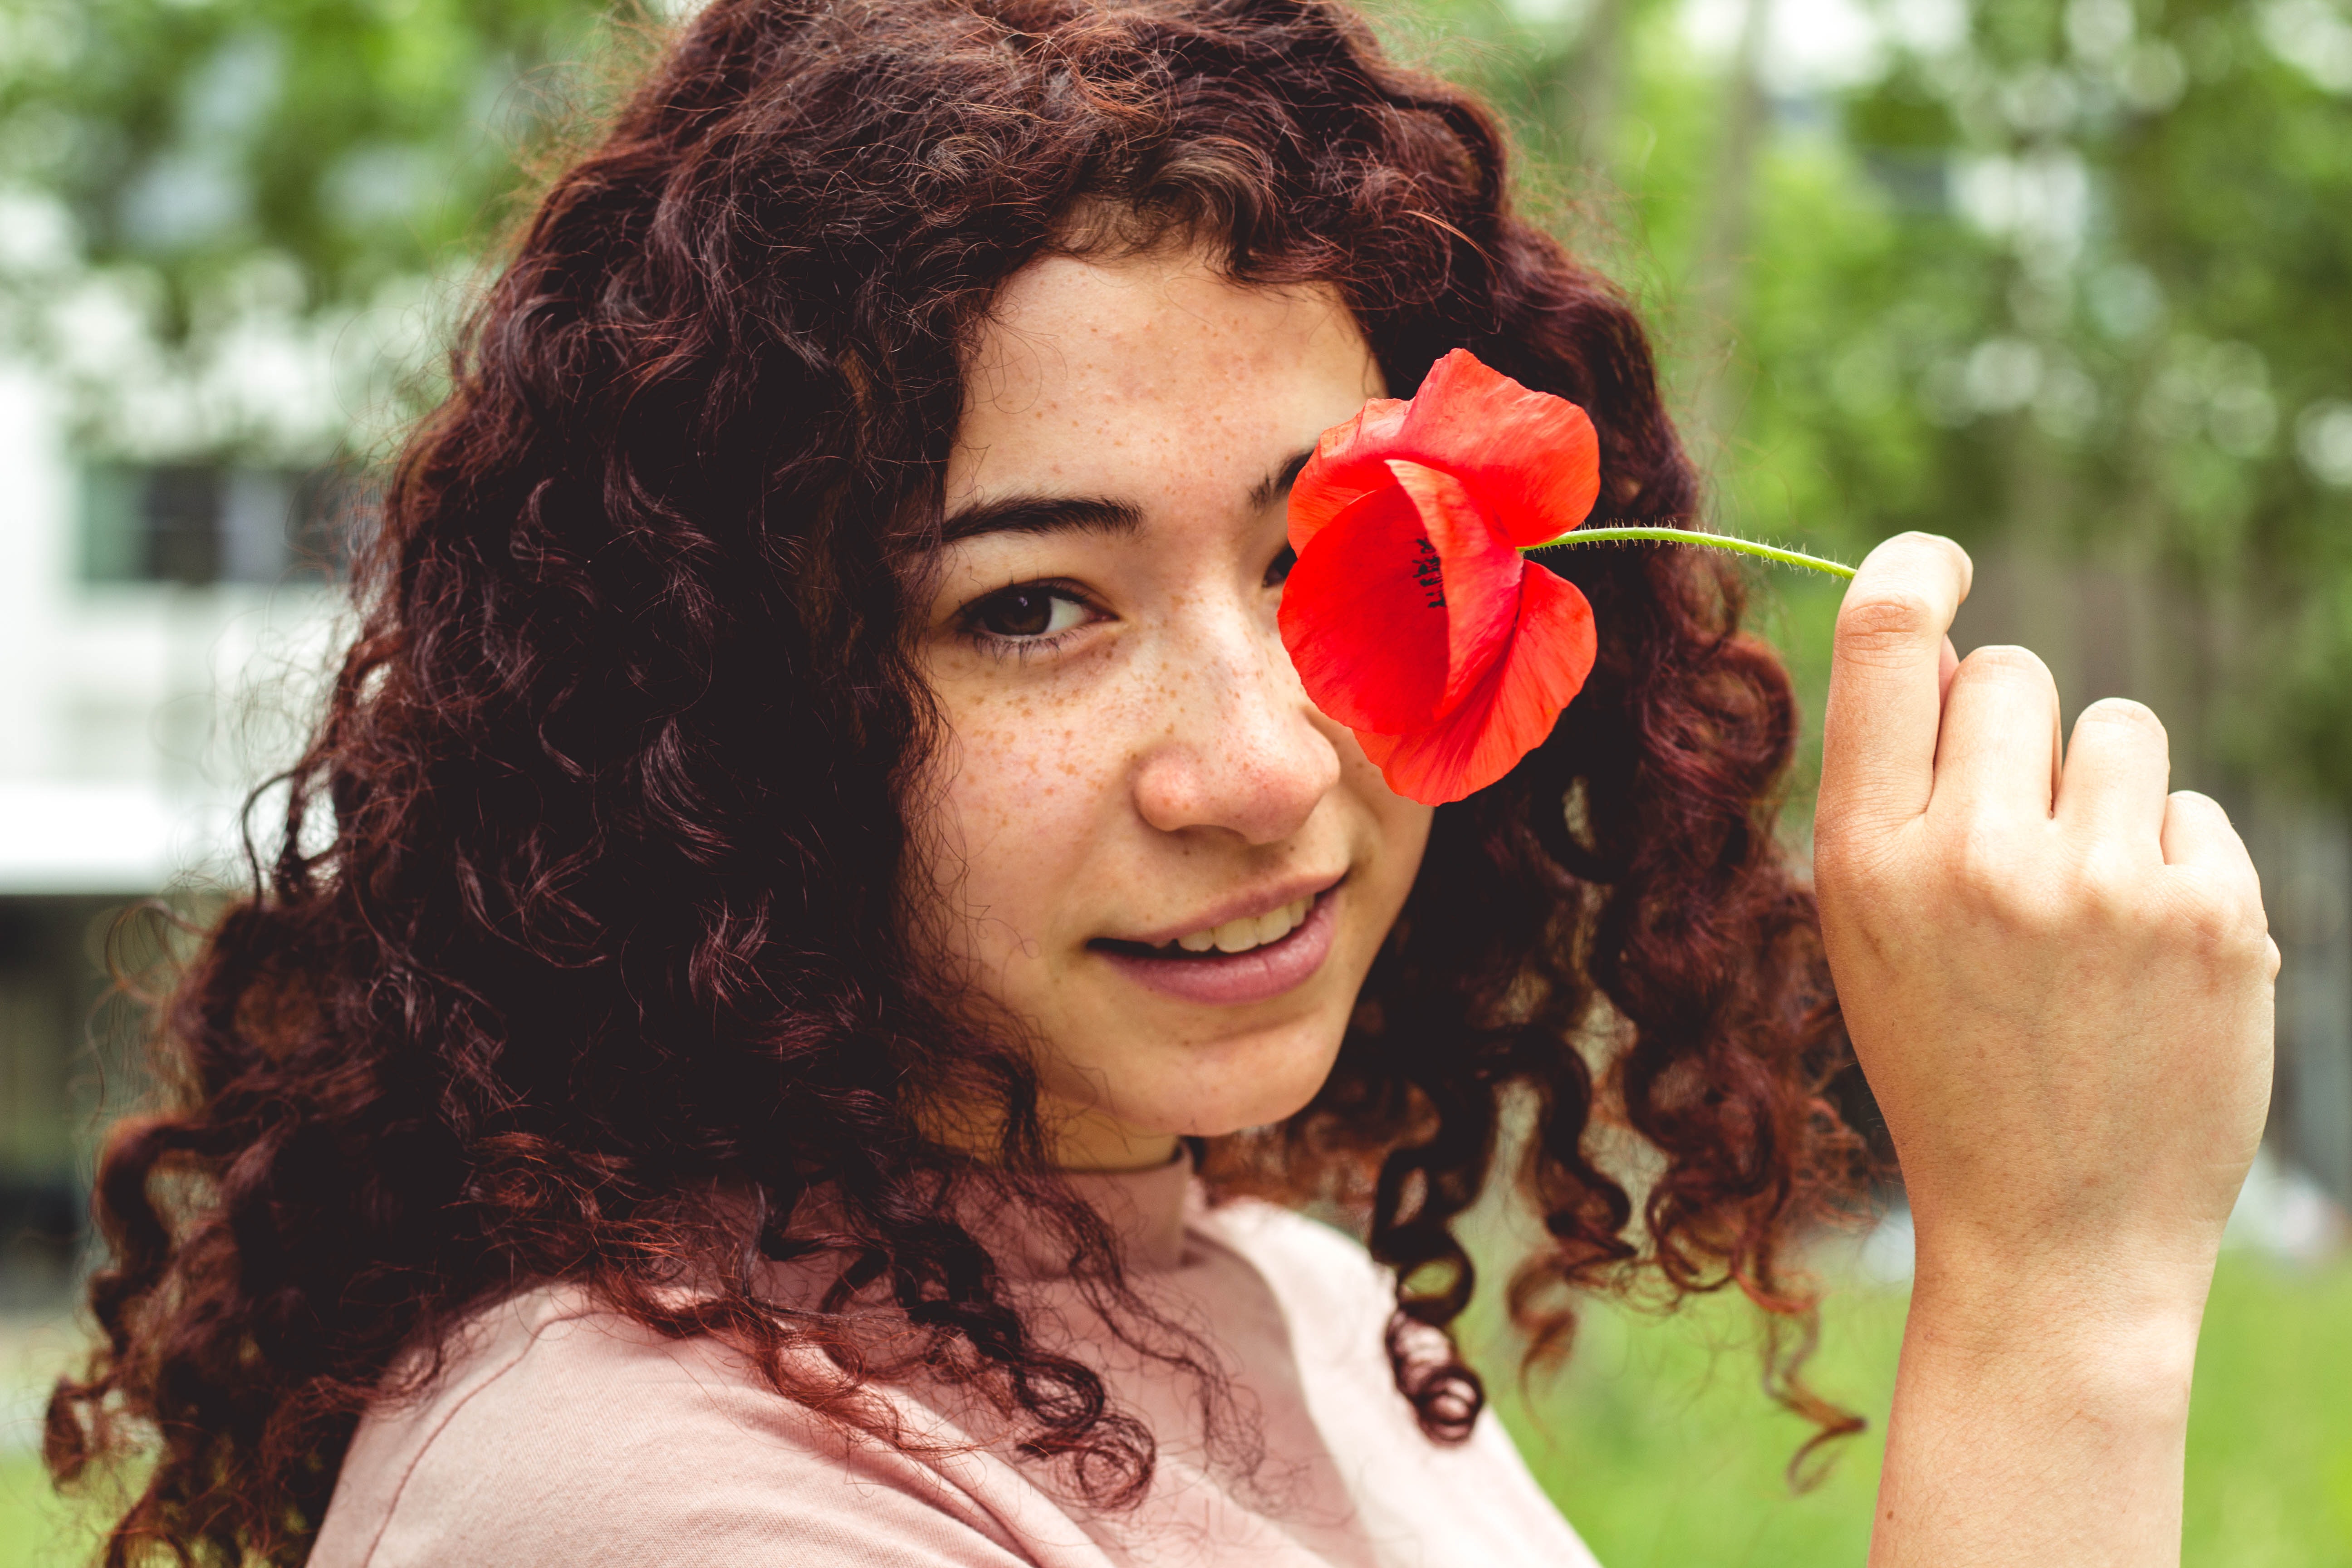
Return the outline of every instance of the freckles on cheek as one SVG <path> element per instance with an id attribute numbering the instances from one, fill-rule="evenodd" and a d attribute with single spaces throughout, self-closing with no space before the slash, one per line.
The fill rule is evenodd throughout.
<path id="1" fill-rule="evenodd" d="M 1119 784 L 1123 772 L 1114 748 L 1102 745 L 1098 725 L 1082 724 L 1053 705 L 1022 698 L 971 705 L 954 718 L 960 764 L 950 791 L 967 829 L 989 836 L 1017 828 L 1034 829 L 1041 820 L 1081 816 Z"/>

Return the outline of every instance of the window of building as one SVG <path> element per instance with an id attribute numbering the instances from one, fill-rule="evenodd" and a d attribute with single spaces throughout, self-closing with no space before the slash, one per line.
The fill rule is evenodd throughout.
<path id="1" fill-rule="evenodd" d="M 292 581 L 325 581 L 340 576 L 348 565 L 352 531 L 368 495 L 350 474 L 335 468 L 307 471 L 186 464 L 91 465 L 81 475 L 82 576 L 89 582 L 273 585 Z"/>

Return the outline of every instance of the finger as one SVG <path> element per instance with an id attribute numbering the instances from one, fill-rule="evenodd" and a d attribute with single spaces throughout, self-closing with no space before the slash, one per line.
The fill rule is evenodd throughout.
<path id="1" fill-rule="evenodd" d="M 2210 797 L 2195 791 L 2178 791 L 2168 796 L 2159 840 L 2167 866 L 2200 868 L 2231 886 L 2260 907 L 2260 880 L 2248 851 L 2222 807 Z"/>
<path id="2" fill-rule="evenodd" d="M 1838 619 L 1824 734 L 1822 809 L 1825 820 L 1905 821 L 1924 810 L 1932 792 L 1947 629 L 1969 586 L 1970 564 L 1958 545 L 1937 536 L 1908 532 L 1882 542 L 1865 558 L 1846 595 Z"/>
<path id="3" fill-rule="evenodd" d="M 2151 860 L 2161 855 L 2160 838 L 2168 809 L 2168 745 L 2166 731 L 2154 712 L 2140 703 L 2109 698 L 2089 705 L 2078 718 L 2066 752 L 2055 814 L 2069 830 L 2142 849 Z"/>
<path id="4" fill-rule="evenodd" d="M 1960 660 L 1951 639 L 1948 635 L 1943 640 L 1938 662 L 1938 704 L 1948 697 L 1950 685 Z"/>
<path id="5" fill-rule="evenodd" d="M 1935 765 L 1933 806 L 1939 813 L 1989 814 L 2017 820 L 2046 820 L 2051 809 L 2057 753 L 2058 700 L 2053 679 L 2041 659 L 2024 647 L 1991 646 L 1976 649 L 1958 665 L 1946 703 Z"/>
<path id="6" fill-rule="evenodd" d="M 2166 865 L 2189 875 L 2209 898 L 2217 893 L 2234 906 L 2237 918 L 2260 930 L 2268 925 L 2262 900 L 2260 877 L 2244 845 L 2219 804 L 2199 793 L 2182 790 L 2169 796 L 2161 838 Z M 2266 976 L 2274 981 L 2279 968 L 2277 943 L 2263 931 Z"/>

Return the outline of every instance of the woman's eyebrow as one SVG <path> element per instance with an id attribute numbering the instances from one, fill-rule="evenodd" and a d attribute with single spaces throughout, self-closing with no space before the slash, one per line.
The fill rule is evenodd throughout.
<path id="1" fill-rule="evenodd" d="M 1004 532 L 1036 534 L 1070 531 L 1132 535 L 1143 526 L 1142 510 L 1133 503 L 1105 498 L 1018 494 L 961 507 L 942 520 L 940 542 L 950 544 L 989 533 Z M 1252 510 L 1261 510 L 1289 489 L 1313 454 L 1310 447 L 1297 450 L 1252 489 L 1249 500 Z"/>
<path id="2" fill-rule="evenodd" d="M 1032 494 L 1018 494 L 961 507 L 945 518 L 940 529 L 940 543 L 950 544 L 988 533 L 1007 532 L 1035 534 L 1071 531 L 1130 535 L 1141 530 L 1143 520 L 1141 509 L 1132 503 L 1105 498 L 1063 497 Z"/>
<path id="3" fill-rule="evenodd" d="M 1265 478 L 1254 489 L 1250 499 L 1253 508 L 1261 510 L 1288 490 L 1313 455 L 1315 448 L 1310 447 L 1295 452 L 1287 458 L 1278 469 Z"/>

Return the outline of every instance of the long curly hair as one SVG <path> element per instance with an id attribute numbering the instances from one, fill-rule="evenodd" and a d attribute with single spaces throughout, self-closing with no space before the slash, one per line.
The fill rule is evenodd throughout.
<path id="1" fill-rule="evenodd" d="M 965 356 L 998 289 L 1036 257 L 1186 238 L 1243 283 L 1335 288 L 1401 396 L 1451 347 L 1588 407 L 1600 429 L 1606 516 L 1685 520 L 1702 504 L 1630 304 L 1510 207 L 1496 122 L 1463 91 L 1389 62 L 1359 18 L 1323 0 L 716 0 L 683 27 L 594 146 L 551 183 L 452 357 L 453 391 L 405 443 L 354 581 L 362 621 L 249 893 L 226 910 L 158 1015 L 163 1103 L 113 1129 L 95 1198 L 110 1259 L 89 1290 L 103 1342 L 50 1404 L 46 1458 L 58 1480 L 152 1449 L 107 1559 L 299 1563 L 368 1402 L 433 1373 L 433 1349 L 471 1311 L 532 1283 L 570 1279 L 661 1333 L 725 1335 L 788 1397 L 854 1426 L 887 1429 L 875 1384 L 916 1367 L 988 1394 L 1023 1452 L 1112 1508 L 1149 1485 L 1153 1441 L 1086 1364 L 1032 1334 L 959 1196 L 982 1179 L 1022 1184 L 1103 1295 L 1134 1307 L 1108 1234 L 1051 1176 L 1025 1048 L 976 1034 L 929 980 L 898 893 L 920 855 L 907 824 L 940 725 L 908 651 L 907 605 L 937 535 Z M 1624 548 L 1554 559 L 1595 606 L 1600 662 L 1549 741 L 1496 786 L 1437 812 L 1425 863 L 1319 1098 L 1285 1126 L 1197 1147 L 1211 1188 L 1338 1206 L 1399 1276 L 1391 1360 L 1433 1441 L 1465 1436 L 1484 1394 L 1448 1337 L 1475 1283 L 1455 1226 L 1504 1155 L 1548 1234 L 1507 1292 L 1538 1358 L 1565 1351 L 1580 1289 L 1742 1290 L 1793 1331 L 1768 1357 L 1776 1393 L 1832 1431 L 1847 1423 L 1797 1381 L 1811 1303 L 1781 1266 L 1792 1232 L 1853 1190 L 1863 1150 L 1833 1107 L 1849 1060 L 1806 892 L 1769 831 L 1796 723 L 1786 675 L 1739 626 L 1740 582 L 1703 552 Z M 931 1137 L 939 1105 L 996 1109 L 1003 1143 L 981 1158 Z M 913 1349 L 895 1365 L 865 1359 L 852 1306 L 878 1290 Z M 761 1293 L 777 1258 L 831 1269 L 820 1309 L 785 1311 Z"/>

